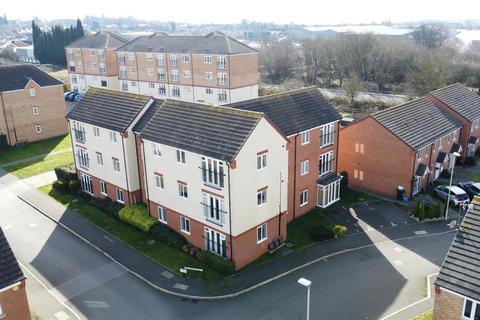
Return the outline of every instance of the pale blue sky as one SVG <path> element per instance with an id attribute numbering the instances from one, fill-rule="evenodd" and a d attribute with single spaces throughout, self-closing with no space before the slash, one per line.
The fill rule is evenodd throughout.
<path id="1" fill-rule="evenodd" d="M 124 0 L 87 0 L 71 1 L 35 0 L 13 1 L 4 0 L 0 9 L 0 13 L 6 13 L 8 17 L 28 20 L 37 15 L 42 19 L 73 18 L 91 15 L 113 17 L 121 17 L 131 16 L 142 19 L 197 23 L 234 23 L 246 19 L 258 21 L 284 23 L 325 24 L 380 22 L 389 19 L 393 22 L 414 21 L 433 19 L 451 20 L 464 19 L 480 19 L 480 0 L 457 0 L 453 3 L 442 0 L 404 0 L 400 1 L 376 0 L 237 0 L 206 0 L 136 0 L 132 1 Z"/>

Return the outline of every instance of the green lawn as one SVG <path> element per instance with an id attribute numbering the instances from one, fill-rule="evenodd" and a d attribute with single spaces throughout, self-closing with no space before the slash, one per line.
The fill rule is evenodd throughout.
<path id="1" fill-rule="evenodd" d="M 472 181 L 476 182 L 480 182 L 480 173 L 477 174 L 472 177 Z"/>
<path id="2" fill-rule="evenodd" d="M 53 138 L 46 140 L 31 143 L 17 147 L 12 147 L 5 149 L 0 150 L 0 166 L 14 161 L 18 161 L 27 158 L 65 149 L 71 148 L 70 136 L 68 135 Z"/>
<path id="3" fill-rule="evenodd" d="M 162 265 L 177 273 L 182 266 L 186 266 L 200 268 L 204 268 L 204 275 L 205 279 L 222 279 L 221 275 L 209 267 L 203 264 L 197 260 L 176 249 L 157 241 L 154 245 L 148 245 L 148 241 L 152 239 L 149 235 L 109 216 L 105 213 L 73 195 L 65 194 L 53 189 L 52 185 L 47 185 L 39 188 L 40 191 L 50 196 L 78 214 L 84 218 L 152 259 Z M 188 276 L 197 277 L 202 277 L 199 273 L 192 273 Z M 76 203 L 71 201 L 77 199 Z"/>
<path id="4" fill-rule="evenodd" d="M 324 210 L 320 209 L 314 209 L 314 210 L 288 224 L 287 229 L 287 240 L 293 243 L 295 249 L 299 249 L 314 243 L 310 236 L 311 232 L 316 228 L 322 225 L 333 226 L 333 224 L 328 217 L 325 217 Z"/>
<path id="5" fill-rule="evenodd" d="M 411 320 L 431 320 L 433 316 L 433 310 L 430 310 L 425 313 L 414 318 Z"/>
<path id="6" fill-rule="evenodd" d="M 69 165 L 73 163 L 73 156 L 72 152 L 66 152 L 48 156 L 39 160 L 35 160 L 4 167 L 4 169 L 21 179 L 36 175 L 53 170 L 56 167 Z"/>

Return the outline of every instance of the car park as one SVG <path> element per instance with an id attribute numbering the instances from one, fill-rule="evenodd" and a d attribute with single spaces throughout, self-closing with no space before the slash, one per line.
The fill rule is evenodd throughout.
<path id="1" fill-rule="evenodd" d="M 437 186 L 434 190 L 434 195 L 441 199 L 446 200 L 450 193 L 450 201 L 452 205 L 457 206 L 462 205 L 469 202 L 469 197 L 467 193 L 463 190 L 457 186 L 453 186 L 441 185 L 442 186 Z"/>
<path id="2" fill-rule="evenodd" d="M 465 191 L 468 195 L 470 200 L 472 200 L 474 196 L 480 196 L 480 183 L 476 183 L 472 181 L 468 181 L 466 182 L 462 182 L 457 184 L 458 187 Z"/>

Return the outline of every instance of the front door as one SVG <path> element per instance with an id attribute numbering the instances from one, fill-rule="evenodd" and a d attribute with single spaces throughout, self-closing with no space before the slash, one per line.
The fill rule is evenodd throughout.
<path id="1" fill-rule="evenodd" d="M 419 192 L 420 186 L 420 179 L 419 177 L 415 177 L 414 179 L 413 186 L 412 194 L 414 195 Z"/>
<path id="2" fill-rule="evenodd" d="M 82 173 L 81 176 L 81 182 L 82 190 L 87 193 L 89 194 L 93 194 L 92 181 L 91 177 L 88 175 Z"/>

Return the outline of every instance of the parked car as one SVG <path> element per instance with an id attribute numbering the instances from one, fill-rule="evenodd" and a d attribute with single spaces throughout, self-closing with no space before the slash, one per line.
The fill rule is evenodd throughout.
<path id="1" fill-rule="evenodd" d="M 464 190 L 468 195 L 470 200 L 472 200 L 474 196 L 480 196 L 480 183 L 477 183 L 470 181 L 466 182 L 462 182 L 457 184 L 457 186 Z"/>
<path id="2" fill-rule="evenodd" d="M 457 186 L 453 186 L 441 185 L 442 186 L 437 186 L 434 190 L 434 195 L 441 199 L 446 200 L 448 196 L 450 190 L 450 202 L 455 206 L 461 205 L 469 202 L 469 198 L 467 193 L 463 190 Z"/>
<path id="3" fill-rule="evenodd" d="M 64 98 L 67 102 L 68 99 L 68 96 L 73 93 L 72 91 L 68 91 L 64 93 Z"/>
<path id="4" fill-rule="evenodd" d="M 75 100 L 75 96 L 78 95 L 78 92 L 71 92 L 71 93 L 67 95 L 67 100 L 73 102 Z"/>
<path id="5" fill-rule="evenodd" d="M 83 95 L 79 93 L 74 97 L 74 101 L 77 102 L 79 102 L 81 100 L 82 96 Z"/>

